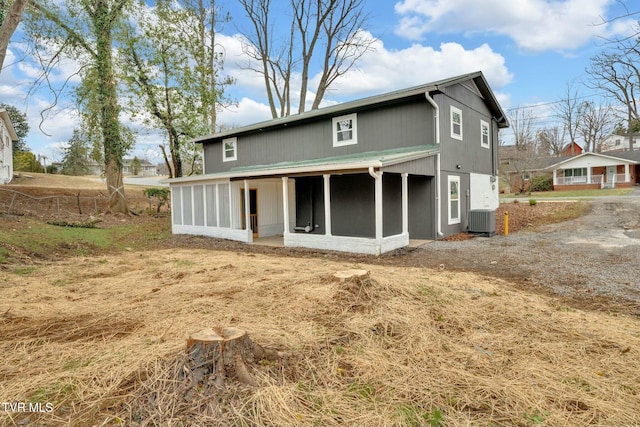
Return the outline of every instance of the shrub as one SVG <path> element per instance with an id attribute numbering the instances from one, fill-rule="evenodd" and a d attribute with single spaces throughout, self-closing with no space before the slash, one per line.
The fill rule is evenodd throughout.
<path id="1" fill-rule="evenodd" d="M 529 201 L 529 205 L 531 206 L 535 206 L 537 203 L 538 202 L 534 199 L 530 199 Z"/>
<path id="2" fill-rule="evenodd" d="M 170 190 L 166 188 L 150 188 L 143 190 L 143 193 L 149 200 L 150 205 L 152 198 L 155 198 L 157 202 L 157 208 L 156 212 L 160 212 L 160 208 L 164 205 L 168 203 L 169 200 Z"/>
<path id="3" fill-rule="evenodd" d="M 553 188 L 553 176 L 536 176 L 538 177 L 533 177 L 530 181 L 529 192 L 551 191 Z"/>

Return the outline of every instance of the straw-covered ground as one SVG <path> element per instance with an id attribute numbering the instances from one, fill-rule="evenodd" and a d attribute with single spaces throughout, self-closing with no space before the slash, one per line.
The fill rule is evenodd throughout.
<path id="1" fill-rule="evenodd" d="M 40 413 L 0 412 L 3 425 L 244 425 L 588 425 L 635 425 L 640 423 L 640 320 L 634 317 L 579 311 L 557 305 L 553 299 L 512 289 L 505 281 L 468 274 L 419 268 L 383 266 L 208 250 L 165 250 L 73 259 L 30 266 L 28 272 L 0 271 L 0 355 L 0 395 L 5 402 L 41 403 Z M 258 384 L 257 388 L 229 382 L 221 389 L 203 383 L 189 393 L 183 370 L 187 335 L 204 327 L 231 326 L 246 330 L 255 342 L 285 354 L 277 361 L 261 360 L 248 367 Z M 370 278 L 342 283 L 331 278 L 334 272 L 353 268 L 369 270 Z"/>
<path id="2" fill-rule="evenodd" d="M 73 426 L 264 426 L 417 426 L 502 425 L 507 426 L 640 425 L 640 319 L 634 310 L 620 310 L 615 299 L 593 307 L 517 282 L 518 275 L 491 277 L 491 269 L 509 262 L 509 257 L 477 274 L 450 270 L 419 258 L 428 251 L 399 252 L 381 258 L 244 246 L 194 237 L 169 236 L 167 218 L 105 217 L 96 231 L 46 225 L 28 212 L 23 216 L 0 214 L 0 377 L 0 425 Z M 222 387 L 207 379 L 193 384 L 186 348 L 188 335 L 203 329 L 232 327 L 247 331 L 254 343 L 279 352 L 280 358 L 258 358 L 246 366 L 256 386 L 248 386 L 229 377 Z M 566 208 L 560 204 L 538 205 L 535 215 L 521 205 L 517 227 Z M 367 277 L 341 282 L 333 277 L 334 272 L 360 268 L 369 272 Z M 48 194 L 42 187 L 35 194 Z"/>

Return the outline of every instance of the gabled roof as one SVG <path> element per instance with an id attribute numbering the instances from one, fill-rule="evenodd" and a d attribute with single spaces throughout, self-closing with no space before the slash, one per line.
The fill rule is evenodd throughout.
<path id="1" fill-rule="evenodd" d="M 640 163 L 640 161 L 625 158 L 617 155 L 615 156 L 611 155 L 607 155 L 599 153 L 589 152 L 585 152 L 579 155 L 570 157 L 560 162 L 550 165 L 544 169 L 554 169 L 562 165 L 582 158 L 588 156 L 596 157 L 604 159 L 617 161 L 621 160 L 625 163 L 635 164 Z"/>
<path id="2" fill-rule="evenodd" d="M 323 117 L 349 113 L 373 106 L 387 104 L 418 96 L 422 96 L 426 93 L 435 94 L 447 87 L 469 81 L 473 82 L 489 107 L 500 128 L 505 128 L 509 126 L 506 116 L 481 71 L 471 73 L 445 79 L 422 85 L 352 101 L 284 117 L 274 119 L 197 138 L 193 141 L 203 143 L 211 140 L 229 137 L 279 127 L 298 122 L 316 120 Z"/>
<path id="3" fill-rule="evenodd" d="M 366 169 L 370 167 L 380 168 L 436 155 L 439 151 L 439 145 L 422 145 L 417 146 L 343 155 L 303 161 L 283 162 L 274 164 L 232 168 L 231 170 L 224 172 L 192 176 L 172 179 L 166 182 L 176 183 L 208 180 L 250 178 L 282 176 L 301 173 L 316 172 L 341 171 L 360 169 Z"/>

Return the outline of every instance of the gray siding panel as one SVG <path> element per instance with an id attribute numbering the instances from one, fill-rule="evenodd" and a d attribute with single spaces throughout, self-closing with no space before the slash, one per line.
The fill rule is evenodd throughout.
<path id="1" fill-rule="evenodd" d="M 199 226 L 204 226 L 204 189 L 202 185 L 197 185 L 193 187 L 194 207 L 194 225 Z"/>
<path id="2" fill-rule="evenodd" d="M 192 186 L 183 186 L 182 189 L 182 211 L 183 225 L 193 225 L 192 220 L 193 222 L 192 215 Z"/>
<path id="3" fill-rule="evenodd" d="M 457 85 L 446 89 L 444 94 L 438 95 L 434 98 L 440 107 L 441 125 L 441 168 L 445 170 L 471 173 L 496 174 L 495 154 L 497 150 L 497 125 L 494 126 L 490 111 L 481 98 L 467 88 L 461 85 Z M 463 141 L 451 138 L 450 106 L 452 105 L 462 110 L 463 132 Z M 481 120 L 485 121 L 491 125 L 491 148 L 487 149 L 481 146 Z M 460 169 L 456 168 L 460 164 Z"/>
<path id="4" fill-rule="evenodd" d="M 205 185 L 205 191 L 207 207 L 207 219 L 206 217 L 207 226 L 212 227 L 217 227 L 216 194 L 216 185 Z"/>
<path id="5" fill-rule="evenodd" d="M 410 147 L 434 143 L 433 108 L 423 99 L 406 103 L 389 106 L 383 109 L 366 110 L 357 112 L 358 144 L 339 147 L 333 147 L 332 127 L 332 118 L 328 117 L 320 121 L 301 124 L 292 124 L 283 128 L 239 136 L 237 144 L 238 155 L 236 161 L 222 162 L 222 154 L 221 141 L 204 143 L 206 168 L 207 173 L 225 172 L 235 167 L 276 164 L 282 162 L 299 161 L 381 150 L 397 147 Z"/>
<path id="6" fill-rule="evenodd" d="M 435 239 L 435 186 L 434 184 L 435 178 L 429 177 L 411 175 L 408 177 L 409 209 L 409 235 L 411 239 Z"/>
<path id="7" fill-rule="evenodd" d="M 436 176 L 436 156 L 429 156 L 431 157 L 424 158 L 389 166 L 383 168 L 383 172 L 406 173 L 417 175 L 432 176 Z"/>

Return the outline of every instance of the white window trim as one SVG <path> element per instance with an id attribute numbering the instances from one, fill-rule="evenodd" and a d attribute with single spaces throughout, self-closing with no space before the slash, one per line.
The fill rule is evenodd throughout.
<path id="1" fill-rule="evenodd" d="M 491 128 L 489 125 L 489 123 L 483 120 L 480 120 L 480 124 L 481 136 L 480 135 L 481 143 L 481 147 L 485 148 L 490 149 L 491 135 Z M 487 131 L 487 141 L 485 144 L 483 137 L 483 129 L 486 125 Z"/>
<path id="2" fill-rule="evenodd" d="M 456 107 L 452 106 L 450 106 L 450 116 L 451 124 L 450 128 L 451 132 L 451 138 L 459 140 L 463 140 L 463 119 L 462 110 Z M 460 116 L 460 134 L 455 133 L 454 130 L 454 113 L 458 113 Z"/>
<path id="3" fill-rule="evenodd" d="M 333 147 L 338 147 L 357 144 L 357 113 L 351 114 L 333 118 L 332 123 Z M 345 141 L 338 141 L 338 134 L 336 126 L 338 121 L 351 120 L 353 125 L 352 130 L 352 139 Z"/>
<path id="4" fill-rule="evenodd" d="M 449 175 L 448 178 L 447 194 L 448 200 L 448 225 L 460 224 L 461 220 L 460 210 L 461 204 L 461 199 L 460 176 Z M 457 215 L 454 219 L 452 216 L 451 203 L 451 186 L 454 181 L 457 185 L 458 193 Z"/>
<path id="5" fill-rule="evenodd" d="M 235 137 L 231 138 L 223 139 L 222 144 L 222 158 L 223 162 L 237 161 L 237 138 Z M 234 148 L 233 152 L 233 156 L 227 156 L 227 152 L 225 148 L 226 143 L 230 143 L 232 144 Z"/>

